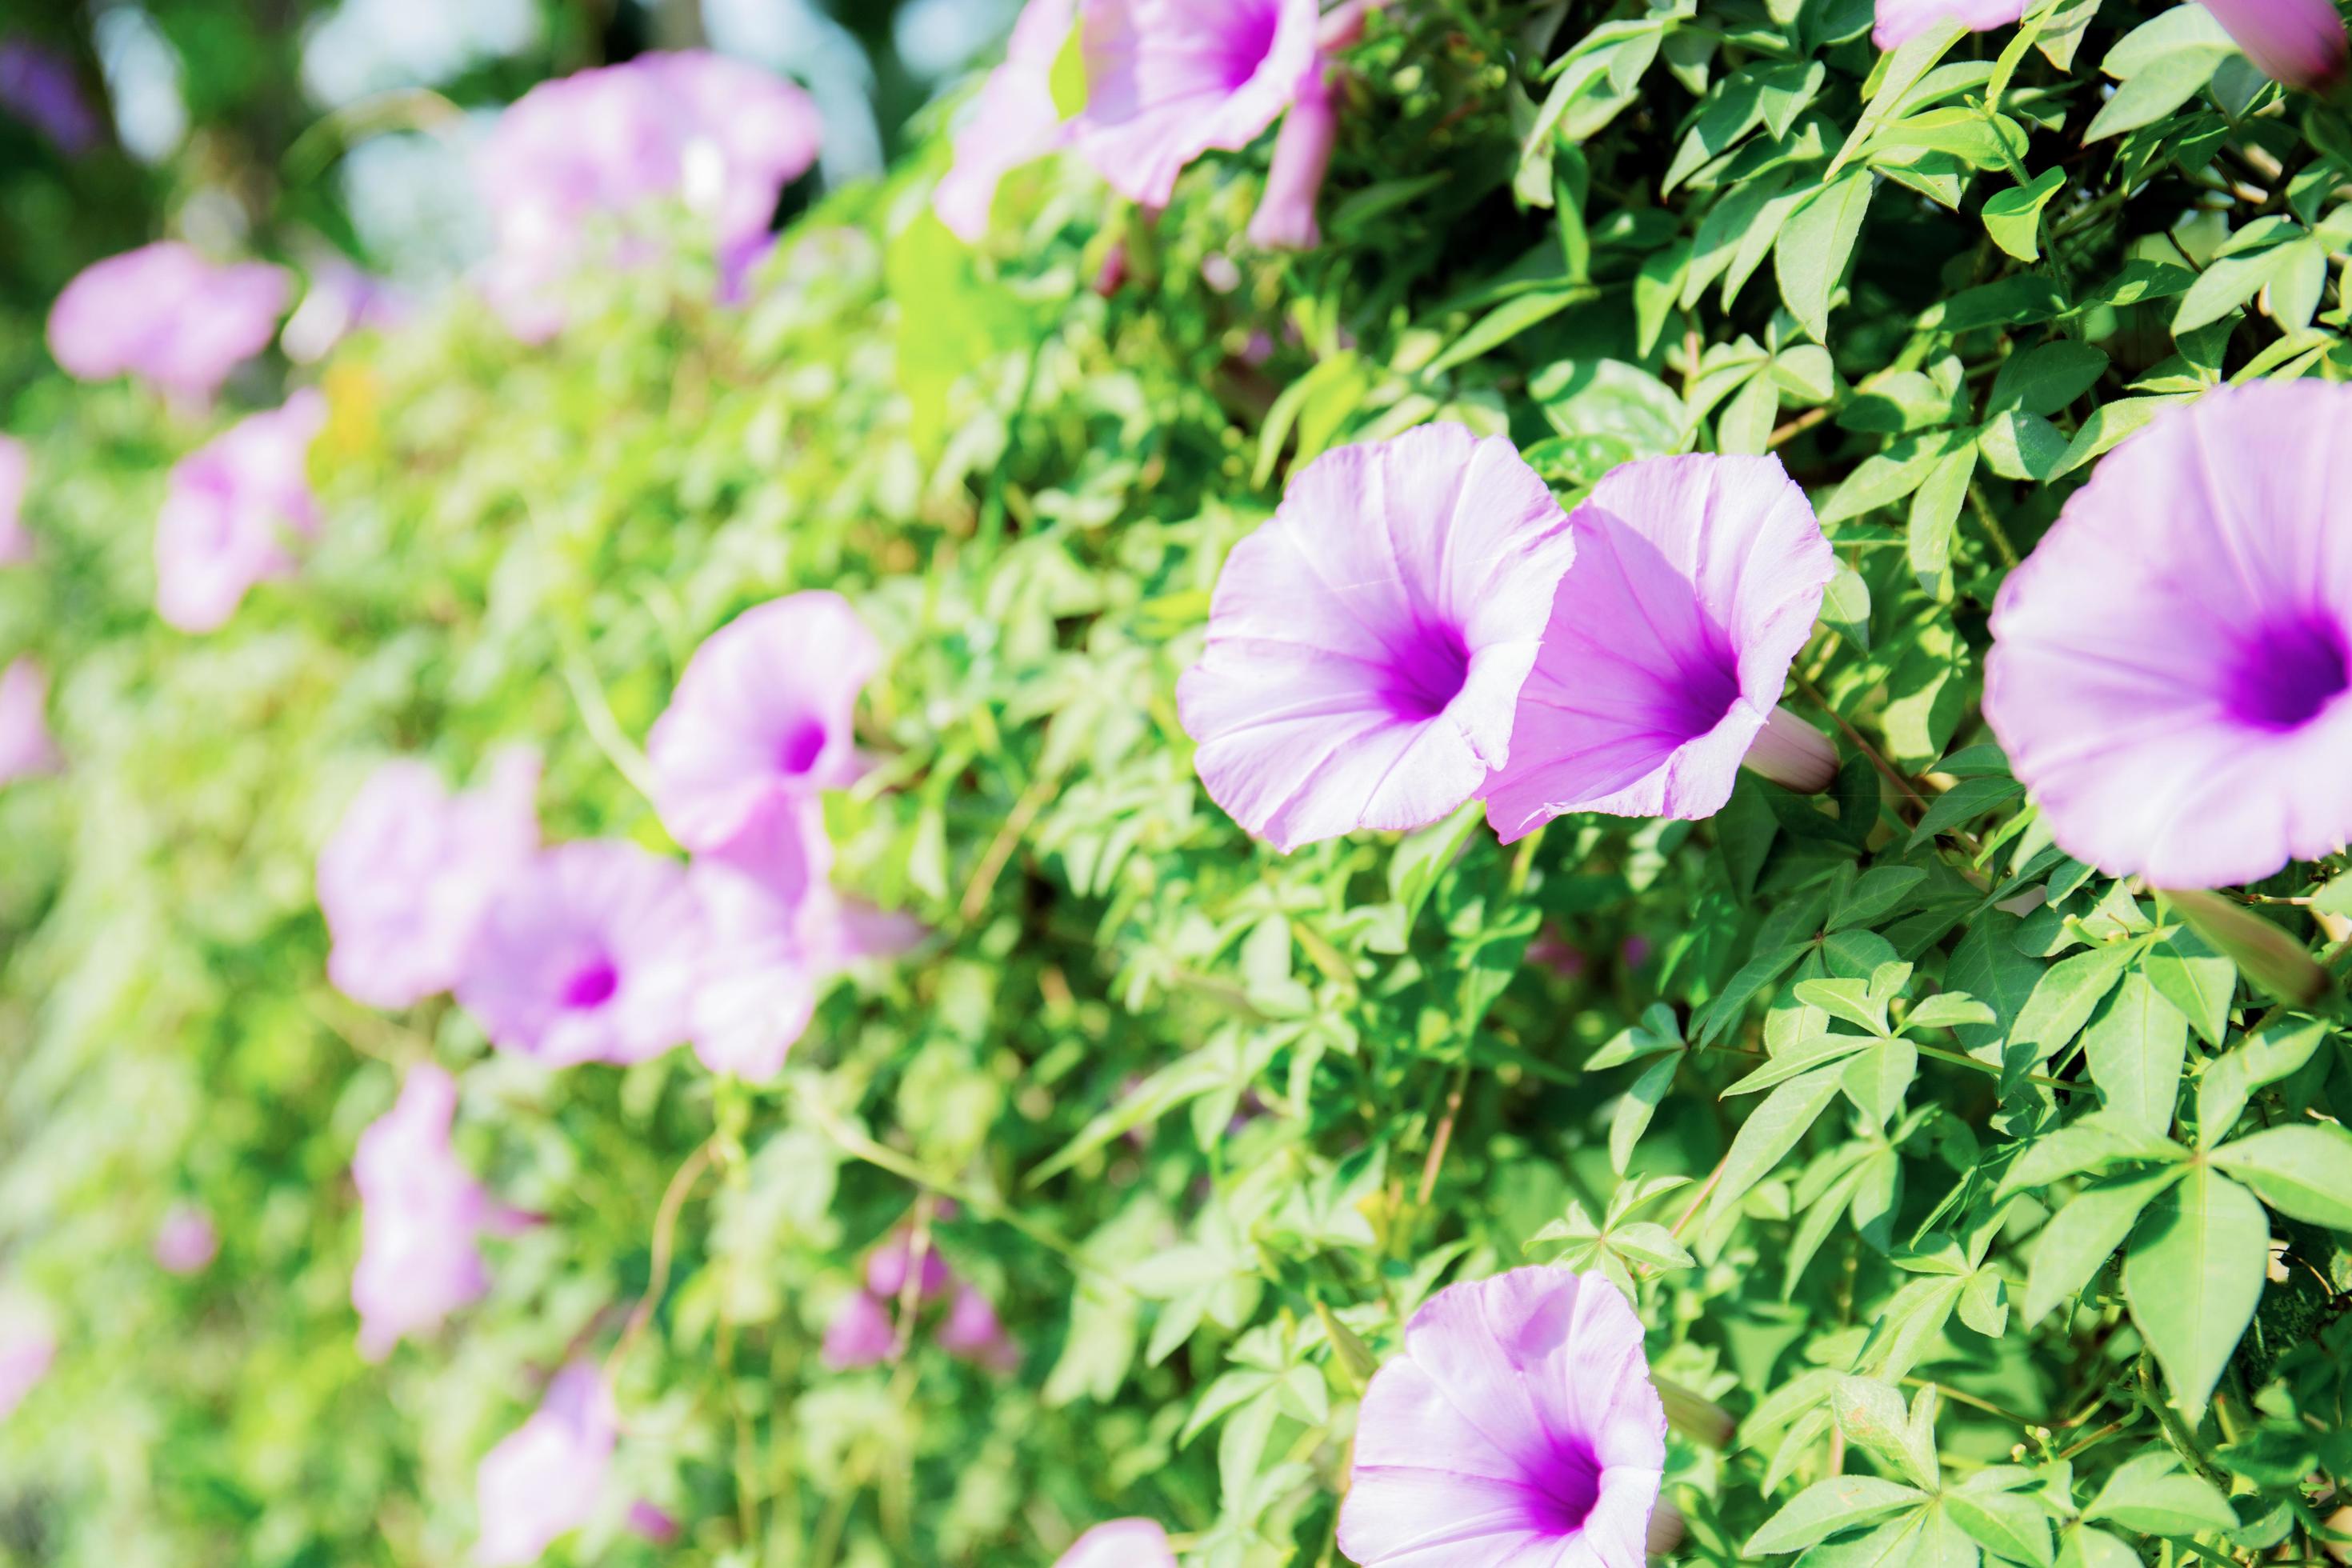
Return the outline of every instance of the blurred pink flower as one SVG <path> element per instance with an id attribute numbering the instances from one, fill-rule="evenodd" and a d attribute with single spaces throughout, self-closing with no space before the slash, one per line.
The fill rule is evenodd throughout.
<path id="1" fill-rule="evenodd" d="M 883 1300 L 895 1300 L 906 1285 L 912 1262 L 912 1231 L 903 1226 L 894 1230 L 867 1255 L 865 1272 L 867 1290 Z M 939 1299 L 953 1282 L 953 1274 L 934 1244 L 925 1249 L 919 1279 L 919 1299 L 926 1302 Z"/>
<path id="2" fill-rule="evenodd" d="M 1362 828 L 1406 830 L 1436 821 L 1485 790 L 1491 771 L 1520 755 L 1512 725 L 1559 586 L 1578 550 L 1568 521 L 1546 484 L 1503 437 L 1480 438 L 1460 425 L 1430 425 L 1383 442 L 1339 448 L 1318 457 L 1294 478 L 1276 514 L 1233 549 L 1217 580 L 1203 656 L 1179 681 L 1178 706 L 1207 793 L 1245 829 L 1282 851 Z"/>
<path id="3" fill-rule="evenodd" d="M 12 437 L 0 434 L 0 566 L 21 563 L 32 559 L 34 541 L 22 521 L 22 508 L 29 484 L 30 453 L 25 443 Z"/>
<path id="4" fill-rule="evenodd" d="M 478 1244 L 483 1231 L 510 1232 L 523 1222 L 494 1202 L 457 1159 L 450 1142 L 458 1091 L 453 1078 L 438 1066 L 425 1064 L 410 1068 L 396 1103 L 362 1133 L 353 1160 L 353 1175 L 362 1201 L 362 1252 L 352 1279 L 352 1300 L 362 1321 L 358 1345 L 367 1360 L 382 1360 L 401 1338 L 431 1331 L 451 1312 L 480 1298 L 488 1289 L 488 1275 Z"/>
<path id="5" fill-rule="evenodd" d="M 932 206 L 942 223 L 965 242 L 977 244 L 986 234 L 995 192 L 1006 173 L 1066 145 L 1072 131 L 1056 108 L 1051 81 L 1054 67 L 1071 33 L 1077 0 L 1028 0 L 1013 28 L 1003 62 L 992 72 L 953 142 L 953 165 L 935 189 Z"/>
<path id="6" fill-rule="evenodd" d="M 694 1005 L 693 1037 L 697 1056 L 709 1069 L 761 1082 L 773 1079 L 813 1016 L 820 981 L 803 935 L 814 889 L 824 884 L 831 851 L 814 802 L 778 797 L 764 803 L 728 843 L 694 858 L 689 879 L 700 908 L 706 941 Z"/>
<path id="7" fill-rule="evenodd" d="M 191 1275 L 207 1268 L 218 1253 L 218 1234 L 207 1212 L 191 1204 L 178 1204 L 168 1210 L 152 1241 L 152 1254 L 160 1268 L 175 1275 Z"/>
<path id="8" fill-rule="evenodd" d="M 1625 937 L 1620 945 L 1620 962 L 1626 970 L 1637 970 L 1646 963 L 1654 952 L 1654 943 L 1645 936 L 1635 934 Z"/>
<path id="9" fill-rule="evenodd" d="M 485 1568 L 514 1568 L 537 1562 L 553 1542 L 589 1521 L 606 1489 L 618 1426 L 614 1394 L 596 1365 L 574 1361 L 551 1381 L 539 1409 L 484 1458 L 477 1476 L 479 1533 L 475 1556 Z"/>
<path id="10" fill-rule="evenodd" d="M 186 405 L 205 405 L 236 365 L 268 348 L 289 294 L 289 278 L 280 268 L 258 262 L 216 266 L 187 244 L 165 240 L 107 258 L 82 270 L 60 294 L 48 317 L 47 340 L 58 363 L 78 379 L 99 382 L 128 373 Z"/>
<path id="11" fill-rule="evenodd" d="M 2027 9 L 2028 0 L 1877 0 L 1873 41 L 1880 50 L 1893 50 L 1940 26 L 1953 25 L 1966 31 L 1984 31 L 2017 23 Z"/>
<path id="12" fill-rule="evenodd" d="M 632 266 L 648 256 L 653 245 L 638 219 L 664 202 L 679 205 L 715 243 L 722 298 L 739 298 L 748 271 L 772 243 L 769 226 L 782 188 L 814 163 L 823 126 L 813 103 L 797 86 L 745 62 L 699 51 L 650 54 L 538 85 L 503 112 L 478 160 L 477 177 L 494 220 L 494 254 L 481 279 L 486 296 L 518 337 L 540 342 L 561 329 L 562 283 L 584 259 Z"/>
<path id="13" fill-rule="evenodd" d="M 1249 241 L 1270 249 L 1308 250 L 1322 244 L 1317 207 L 1338 137 L 1338 110 L 1329 69 L 1319 63 L 1302 77 L 1297 99 L 1285 117 L 1276 141 L 1264 194 L 1246 230 Z"/>
<path id="14" fill-rule="evenodd" d="M 677 1520 L 666 1510 L 641 1498 L 631 1504 L 625 1520 L 625 1528 L 632 1533 L 657 1545 L 672 1544 L 680 1535 L 680 1527 Z"/>
<path id="15" fill-rule="evenodd" d="M 499 752 L 484 788 L 452 795 L 429 765 L 404 759 L 381 764 L 352 801 L 318 858 L 317 894 L 331 939 L 327 973 L 337 987 L 354 999 L 380 1007 L 400 1009 L 457 985 L 493 899 L 526 869 L 540 843 L 534 804 L 540 764 L 536 753 L 523 747 Z"/>
<path id="16" fill-rule="evenodd" d="M 309 448 L 326 423 L 327 405 L 321 393 L 304 388 L 278 409 L 251 415 L 174 466 L 155 536 L 158 612 L 167 623 L 187 633 L 208 633 L 226 623 L 254 584 L 294 573 L 289 540 L 315 536 L 321 516 L 307 474 Z"/>
<path id="17" fill-rule="evenodd" d="M 2347 38 L 2344 22 L 2332 0 L 2202 0 L 2205 5 L 2259 70 L 2277 82 L 2307 90 L 2325 91 L 2344 79 L 2347 61 Z"/>
<path id="18" fill-rule="evenodd" d="M 865 1290 L 857 1290 L 847 1295 L 836 1308 L 822 1340 L 821 1359 L 825 1366 L 835 1371 L 848 1371 L 877 1364 L 887 1359 L 896 1343 L 896 1330 L 885 1304 Z"/>
<path id="19" fill-rule="evenodd" d="M 338 257 L 329 257 L 312 268 L 301 302 L 287 321 L 280 335 L 281 349 L 291 363 L 306 365 L 320 360 L 345 338 L 365 331 L 391 330 L 407 321 L 414 308 L 407 296 L 386 280 L 372 276 Z"/>
<path id="20" fill-rule="evenodd" d="M 1009 1373 L 1020 1365 L 1020 1353 L 990 1301 L 975 1286 L 961 1284 L 936 1336 L 938 1344 L 950 1353 L 992 1371 Z"/>
<path id="21" fill-rule="evenodd" d="M 1711 816 L 1728 800 L 1742 762 L 1777 763 L 1791 731 L 1770 724 L 1795 657 L 1810 637 L 1836 561 L 1803 491 L 1790 480 L 1777 458 L 1696 455 L 1635 460 L 1607 473 L 1574 513 L 1576 567 L 1560 581 L 1533 670 L 1519 691 L 1509 756 L 1486 788 L 1488 821 L 1507 845 L 1560 815 L 1576 811 L 1685 818 Z M 1820 732 L 1790 720 L 1811 740 L 1810 787 L 1820 788 L 1835 773 L 1835 752 Z"/>
<path id="22" fill-rule="evenodd" d="M 1177 1568 L 1177 1561 L 1163 1527 L 1156 1521 L 1139 1517 L 1109 1521 L 1088 1530 L 1056 1562 L 1053 1568 Z"/>
<path id="23" fill-rule="evenodd" d="M 71 58 L 57 48 L 28 39 L 14 37 L 0 42 L 0 108 L 43 134 L 65 155 L 76 158 L 95 149 L 101 136 L 101 123 L 80 83 Z"/>
<path id="24" fill-rule="evenodd" d="M 1206 151 L 1244 148 L 1288 109 L 1317 64 L 1318 0 L 1081 0 L 1080 33 L 1088 99 L 1075 125 L 1077 146 L 1100 174 L 1121 195 L 1147 206 L 1166 206 L 1181 170 Z"/>
<path id="25" fill-rule="evenodd" d="M 1624 1297 L 1604 1277 L 1556 1267 L 1523 1268 L 1442 1290 L 1417 1312 L 1406 1329 L 1404 1352 L 1375 1373 L 1360 1412 L 1351 1479 L 1340 1514 L 1338 1544 L 1349 1560 L 1369 1568 L 1410 1564 L 1578 1563 L 1590 1568 L 1645 1568 L 1647 1533 L 1661 1488 L 1666 1424 L 1663 1404 L 1648 1375 L 1642 1324 Z"/>
<path id="26" fill-rule="evenodd" d="M 1548 922 L 1527 950 L 1526 961 L 1548 969 L 1564 979 L 1572 981 L 1580 978 L 1590 965 L 1586 955 L 1570 942 L 1557 924 Z"/>
<path id="27" fill-rule="evenodd" d="M 49 1372 L 59 1346 L 52 1320 L 47 1309 L 26 1296 L 0 1294 L 0 1421 L 5 1421 Z"/>
<path id="28" fill-rule="evenodd" d="M 2352 389 L 2311 380 L 2219 389 L 2164 414 L 2100 462 L 2023 565 L 2008 575 L 1994 606 L 1983 711 L 2061 849 L 2110 876 L 2140 875 L 2158 887 L 2199 889 L 2261 879 L 2294 860 L 2334 853 L 2352 838 L 2352 796 L 2343 779 L 2352 762 L 2352 511 L 2338 456 L 2352 447 Z"/>
<path id="29" fill-rule="evenodd" d="M 543 852 L 509 880 L 493 900 L 455 991 L 457 1000 L 483 1026 L 493 1045 L 559 1068 L 596 1060 L 623 1066 L 648 1059 L 688 1039 L 702 933 L 699 908 L 683 865 L 621 840 L 588 840 L 560 845 Z"/>
<path id="30" fill-rule="evenodd" d="M 673 837 L 691 851 L 719 850 L 738 836 L 763 808 L 847 784 L 862 771 L 852 736 L 852 715 L 858 695 L 879 664 L 880 647 L 848 603 L 836 594 L 820 590 L 792 595 L 747 610 L 708 637 L 689 661 L 648 740 L 657 809 Z"/>
<path id="31" fill-rule="evenodd" d="M 61 768 L 61 761 L 45 721 L 47 684 L 43 669 L 30 656 L 19 656 L 0 673 L 0 785 L 27 776 L 55 772 Z"/>

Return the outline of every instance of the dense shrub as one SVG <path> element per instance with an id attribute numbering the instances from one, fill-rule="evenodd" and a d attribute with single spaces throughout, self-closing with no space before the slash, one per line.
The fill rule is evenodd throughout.
<path id="1" fill-rule="evenodd" d="M 1280 256 L 1244 244 L 1265 150 L 1204 160 L 1152 221 L 1066 158 L 1014 174 L 978 248 L 930 216 L 946 143 L 799 216 L 740 309 L 712 305 L 714 258 L 582 277 L 566 330 L 530 348 L 465 297 L 326 362 L 316 548 L 206 637 L 157 620 L 150 534 L 170 466 L 225 419 L 50 375 L 16 395 L 9 427 L 32 438 L 37 565 L 0 571 L 0 652 L 38 654 L 68 772 L 0 792 L 5 1278 L 54 1311 L 59 1361 L 0 1431 L 0 1551 L 54 1564 L 451 1563 L 470 1550 L 476 1466 L 576 1356 L 610 1367 L 624 1431 L 606 1501 L 554 1562 L 1045 1563 L 1096 1521 L 1148 1514 L 1206 1563 L 1330 1563 L 1359 1395 L 1438 1285 L 1557 1259 L 1628 1290 L 1657 1373 L 1738 1419 L 1725 1446 L 1675 1436 L 1664 1482 L 1693 1561 L 2155 1563 L 2318 1560 L 2349 1470 L 2351 1096 L 2335 1002 L 2274 998 L 2352 914 L 2339 858 L 2297 864 L 2205 907 L 2096 873 L 2059 848 L 1979 714 L 1993 595 L 2102 456 L 2170 403 L 2255 377 L 2341 377 L 2352 145 L 2333 109 L 2265 82 L 2197 7 L 2045 4 L 2020 26 L 1877 52 L 1855 0 L 1631 7 L 1399 0 L 1349 52 L 1319 247 Z M 1569 815 L 1505 848 L 1471 807 L 1411 836 L 1363 832 L 1276 855 L 1204 797 L 1175 704 L 1224 558 L 1318 454 L 1440 420 L 1508 437 L 1568 502 L 1624 460 L 1684 450 L 1775 453 L 1811 495 L 1842 565 L 1787 697 L 1840 751 L 1832 789 L 1801 796 L 1747 775 L 1710 821 Z M 470 782 L 510 742 L 538 747 L 547 839 L 610 836 L 675 855 L 646 795 L 645 737 L 703 638 L 749 605 L 819 586 L 849 599 L 885 650 L 856 721 L 873 770 L 824 802 L 842 889 L 922 922 L 920 944 L 831 990 L 775 1082 L 714 1076 L 689 1054 L 558 1069 L 494 1050 L 463 1008 L 368 1009 L 330 985 L 312 867 L 362 781 L 395 755 Z M 457 1074 L 458 1157 L 524 1224 L 488 1241 L 488 1296 L 377 1364 L 356 1350 L 354 1145 L 419 1063 Z M 824 1340 L 907 1227 L 1002 1316 L 1018 1364 L 947 1352 L 943 1308 L 892 1289 L 882 1365 L 831 1370 Z M 219 1258 L 188 1275 L 158 1270 L 150 1242 L 184 1205 L 215 1218 Z M 665 1547 L 627 1531 L 640 1500 L 683 1527 Z M 2246 1150 L 2280 1126 L 2321 1129 L 2291 1157 Z"/>

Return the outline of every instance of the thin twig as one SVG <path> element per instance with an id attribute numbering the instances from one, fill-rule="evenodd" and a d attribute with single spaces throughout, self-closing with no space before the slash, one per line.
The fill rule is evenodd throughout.
<path id="1" fill-rule="evenodd" d="M 1457 1068 L 1421 1176 L 1416 1196 L 1416 1206 L 1425 1207 L 1429 1204 L 1439 1173 L 1447 1152 L 1466 1086 L 1469 1069 L 1466 1063 Z"/>
<path id="2" fill-rule="evenodd" d="M 652 1238 L 652 1258 L 647 1286 L 633 1310 L 604 1369 L 608 1382 L 618 1374 L 666 1293 L 672 1263 L 676 1225 L 683 1202 L 714 1157 L 715 1138 L 707 1140 L 691 1152 L 672 1177 L 658 1205 Z"/>

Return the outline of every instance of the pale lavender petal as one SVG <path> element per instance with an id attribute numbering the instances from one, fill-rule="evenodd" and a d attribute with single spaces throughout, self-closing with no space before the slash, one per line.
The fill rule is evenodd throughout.
<path id="1" fill-rule="evenodd" d="M 494 1046 L 558 1067 L 594 1061 L 625 1065 L 650 1058 L 686 1040 L 692 1032 L 692 1004 L 703 942 L 700 908 L 684 865 L 614 839 L 562 844 L 542 853 L 513 878 L 492 902 L 455 991 L 458 1001 L 480 1023 Z"/>
<path id="2" fill-rule="evenodd" d="M 1873 41 L 1881 50 L 1892 50 L 1942 26 L 1956 26 L 1965 31 L 1985 31 L 2016 23 L 2023 15 L 2030 0 L 1876 0 Z"/>
<path id="3" fill-rule="evenodd" d="M 1984 712 L 2063 849 L 2111 876 L 2141 875 L 2158 886 L 2196 889 L 2246 882 L 2341 847 L 2352 835 L 2352 799 L 2340 782 L 2352 758 L 2352 387 L 2300 381 L 2219 390 L 2163 416 L 2102 461 L 2023 566 L 2011 574 L 1994 607 Z"/>
<path id="4" fill-rule="evenodd" d="M 44 1306 L 26 1296 L 13 1292 L 0 1296 L 0 1421 L 5 1421 L 49 1373 L 59 1348 L 52 1316 Z"/>
<path id="5" fill-rule="evenodd" d="M 2288 86 L 2316 91 L 2326 89 L 2344 79 L 2347 59 L 2347 37 L 2343 20 L 2331 0 L 2202 0 L 2209 10 L 2257 68 L 2272 79 Z"/>
<path id="6" fill-rule="evenodd" d="M 1659 1494 L 1664 1454 L 1664 1408 L 1647 1374 L 1639 1319 L 1606 1278 L 1555 1267 L 1521 1269 L 1442 1290 L 1407 1325 L 1405 1350 L 1376 1373 L 1360 1411 L 1352 1480 L 1340 1516 L 1341 1552 L 1366 1568 L 1484 1568 L 1487 1565 L 1577 1564 L 1579 1568 L 1642 1568 L 1648 1521 Z"/>
<path id="7" fill-rule="evenodd" d="M 879 665 L 880 647 L 845 599 L 828 591 L 789 595 L 745 612 L 704 641 L 678 681 L 670 705 L 653 728 L 646 748 L 655 772 L 655 798 L 665 825 L 682 846 L 698 851 L 716 849 L 734 839 L 763 807 L 847 784 L 862 771 L 851 728 L 857 696 Z"/>
<path id="8" fill-rule="evenodd" d="M 1607 474 L 1575 514 L 1577 565 L 1560 583 L 1539 658 L 1520 693 L 1510 758 L 1487 790 L 1489 821 L 1507 844 L 1560 814 L 1587 811 L 1690 818 L 1711 816 L 1728 799 L 1740 761 L 1780 699 L 1790 666 L 1810 634 L 1836 561 L 1804 496 L 1774 458 L 1691 456 L 1637 460 Z"/>
<path id="9" fill-rule="evenodd" d="M 25 443 L 14 437 L 0 434 L 0 566 L 22 563 L 33 558 L 33 538 L 22 521 L 22 510 L 29 483 L 30 452 Z"/>
<path id="10" fill-rule="evenodd" d="M 1318 458 L 1294 479 L 1276 515 L 1234 548 L 1218 579 L 1203 656 L 1179 684 L 1181 721 L 1199 746 L 1195 763 L 1211 795 L 1246 829 L 1283 850 L 1361 828 L 1410 829 L 1438 819 L 1475 795 L 1513 750 L 1513 717 L 1559 584 L 1574 553 L 1571 531 L 1549 489 L 1507 442 L 1444 424 L 1419 428 L 1386 443 L 1341 448 Z"/>
<path id="11" fill-rule="evenodd" d="M 666 1510 L 646 1500 L 640 1499 L 632 1503 L 625 1520 L 625 1525 L 631 1533 L 657 1545 L 667 1545 L 676 1542 L 681 1531 L 677 1519 Z"/>
<path id="12" fill-rule="evenodd" d="M 478 1508 L 480 1530 L 475 1559 L 488 1568 L 510 1568 L 537 1562 L 553 1542 L 588 1521 L 605 1493 L 618 1428 L 613 1393 L 600 1370 L 591 1363 L 576 1362 L 564 1368 L 550 1384 L 540 1409 L 485 1457 L 478 1473 Z"/>
<path id="13" fill-rule="evenodd" d="M 218 1234 L 207 1212 L 193 1205 L 175 1205 L 165 1215 L 152 1242 L 152 1254 L 161 1268 L 176 1275 L 194 1275 L 207 1268 L 218 1253 Z"/>
<path id="14" fill-rule="evenodd" d="M 237 364 L 268 348 L 291 289 L 287 273 L 272 265 L 252 263 L 215 266 L 188 245 L 166 240 L 101 260 L 80 272 L 59 295 L 48 318 L 47 335 L 52 353 L 61 367 L 83 381 L 103 381 L 128 373 L 185 402 L 202 405 Z"/>
<path id="15" fill-rule="evenodd" d="M 253 584 L 291 574 L 297 566 L 289 543 L 317 534 L 321 517 L 307 472 L 309 451 L 328 416 L 324 397 L 314 389 L 303 389 L 277 409 L 251 415 L 173 467 L 155 536 L 158 612 L 167 623 L 188 633 L 207 633 L 226 623 Z"/>
<path id="16" fill-rule="evenodd" d="M 848 1371 L 877 1364 L 887 1358 L 896 1344 L 896 1328 L 884 1303 L 867 1292 L 859 1289 L 843 1300 L 824 1331 L 820 1354 L 824 1364 L 834 1371 Z"/>
<path id="17" fill-rule="evenodd" d="M 1265 187 L 1247 230 L 1247 237 L 1255 244 L 1272 249 L 1308 250 L 1322 243 L 1317 208 L 1337 138 L 1338 111 L 1327 70 L 1318 65 L 1303 78 L 1298 96 L 1286 115 L 1274 148 Z"/>
<path id="18" fill-rule="evenodd" d="M 912 1232 L 901 1227 L 867 1255 L 866 1268 L 866 1289 L 885 1300 L 894 1300 L 905 1287 L 912 1262 Z M 934 1246 L 925 1249 L 918 1292 L 923 1301 L 937 1300 L 954 1281 L 950 1268 Z"/>
<path id="19" fill-rule="evenodd" d="M 0 784 L 59 770 L 61 760 L 50 735 L 46 718 L 47 680 L 40 666 L 28 656 L 19 656 L 0 673 Z"/>
<path id="20" fill-rule="evenodd" d="M 952 1354 L 987 1369 L 1002 1373 L 1016 1369 L 1021 1356 L 990 1300 L 976 1287 L 967 1284 L 961 1286 L 937 1333 L 937 1343 Z"/>
<path id="21" fill-rule="evenodd" d="M 1297 95 L 1316 61 L 1318 0 L 1081 0 L 1080 23 L 1088 98 L 1075 127 L 1078 147 L 1098 173 L 1119 193 L 1147 206 L 1165 206 L 1182 169 L 1206 151 L 1244 148 L 1274 122 Z"/>
<path id="22" fill-rule="evenodd" d="M 1088 1530 L 1056 1562 L 1053 1568 L 1176 1568 L 1177 1561 L 1163 1527 L 1153 1520 L 1132 1518 L 1109 1521 Z"/>
<path id="23" fill-rule="evenodd" d="M 319 858 L 316 891 L 332 940 L 327 972 L 337 987 L 357 1000 L 385 1008 L 403 1008 L 456 985 L 493 898 L 528 866 L 540 843 L 534 802 L 539 768 L 536 752 L 515 748 L 500 754 L 485 788 L 452 796 L 430 767 L 407 760 L 384 763 L 352 801 Z"/>
<path id="24" fill-rule="evenodd" d="M 1068 38 L 1076 17 L 1076 0 L 1029 0 L 1013 28 L 1003 62 L 991 74 L 954 141 L 951 168 L 934 191 L 933 208 L 943 224 L 967 243 L 976 244 L 986 236 L 995 192 L 1006 174 L 1067 143 L 1070 132 L 1054 101 L 1051 79 L 1055 61 Z"/>
<path id="25" fill-rule="evenodd" d="M 84 90 L 71 58 L 60 50 L 29 39 L 11 38 L 0 44 L 0 107 L 42 133 L 65 155 L 75 158 L 94 150 L 101 138 L 101 121 Z"/>
<path id="26" fill-rule="evenodd" d="M 359 1346 L 368 1360 L 382 1359 L 401 1338 L 426 1332 L 488 1291 L 489 1277 L 478 1243 L 483 1230 L 500 1228 L 504 1215 L 456 1157 L 450 1142 L 458 1091 L 452 1077 L 428 1063 L 410 1069 L 395 1105 L 362 1132 L 353 1160 L 353 1177 L 362 1200 L 362 1249 L 352 1280 L 352 1300 L 362 1321 Z"/>

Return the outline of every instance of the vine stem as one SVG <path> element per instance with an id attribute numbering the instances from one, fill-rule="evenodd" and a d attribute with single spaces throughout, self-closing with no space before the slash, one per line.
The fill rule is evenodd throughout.
<path id="1" fill-rule="evenodd" d="M 1678 1240 L 1686 1227 L 1705 1205 L 1707 1200 L 1719 1184 L 1728 1163 L 1729 1155 L 1727 1151 L 1670 1229 L 1670 1235 Z"/>
<path id="2" fill-rule="evenodd" d="M 1424 1207 L 1429 1204 L 1439 1173 L 1449 1148 L 1454 1130 L 1465 1091 L 1470 1067 L 1465 1063 L 1457 1068 L 1422 1173 L 1416 1194 L 1416 1206 Z"/>
<path id="3" fill-rule="evenodd" d="M 666 1292 L 673 1259 L 676 1225 L 684 1201 L 714 1158 L 716 1134 L 692 1151 L 673 1175 L 659 1203 L 652 1237 L 652 1262 L 646 1289 L 631 1312 L 621 1335 L 604 1365 L 604 1374 L 608 1384 L 619 1374 Z"/>

